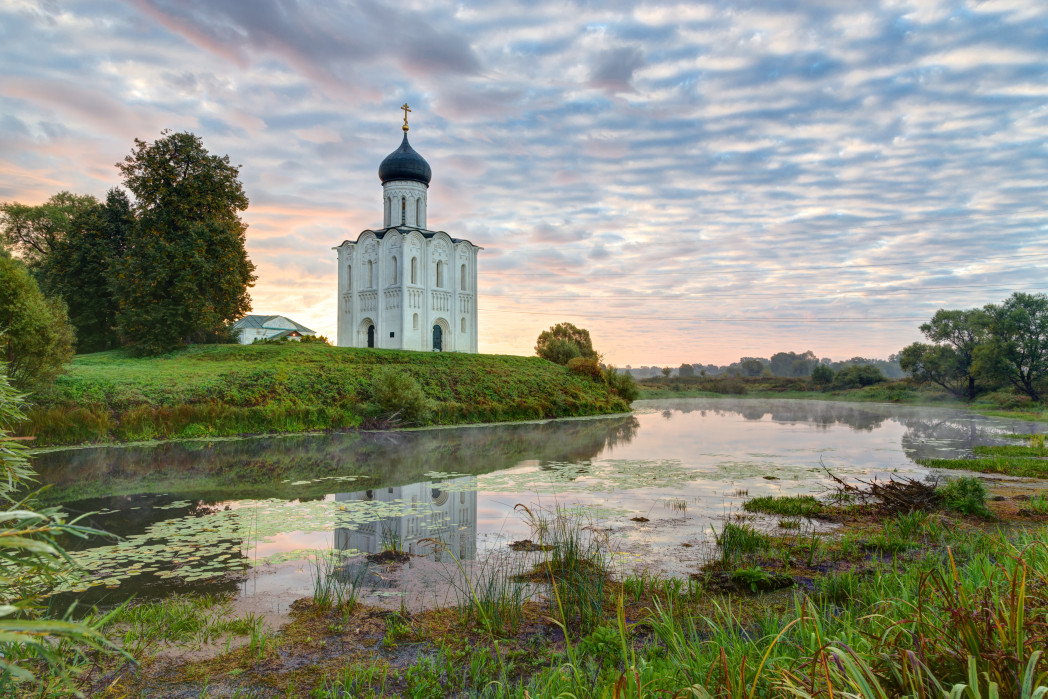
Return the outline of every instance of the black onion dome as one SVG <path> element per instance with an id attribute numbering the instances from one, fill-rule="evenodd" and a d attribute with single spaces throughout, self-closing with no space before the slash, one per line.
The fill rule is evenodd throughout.
<path id="1" fill-rule="evenodd" d="M 432 176 L 430 165 L 410 146 L 406 132 L 399 148 L 387 156 L 380 165 L 378 174 L 382 183 L 397 180 L 406 180 L 422 182 L 428 186 Z"/>

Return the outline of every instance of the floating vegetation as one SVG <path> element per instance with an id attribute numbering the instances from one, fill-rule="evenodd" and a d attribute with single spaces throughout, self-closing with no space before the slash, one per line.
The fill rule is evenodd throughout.
<path id="1" fill-rule="evenodd" d="M 451 492 L 466 490 L 528 492 L 540 494 L 556 494 L 570 491 L 603 493 L 644 488 L 683 488 L 686 484 L 704 477 L 702 473 L 684 467 L 678 459 L 643 460 L 608 459 L 599 461 L 561 462 L 556 461 L 544 462 L 538 469 L 505 471 L 478 476 L 474 483 L 449 481 L 461 474 L 433 472 L 425 474 L 436 481 L 441 476 L 450 480 L 439 486 Z"/>
<path id="2" fill-rule="evenodd" d="M 217 509 L 209 513 L 170 519 L 152 524 L 143 533 L 130 536 L 115 544 L 97 547 L 71 553 L 71 557 L 81 569 L 57 588 L 56 592 L 68 591 L 79 592 L 94 586 L 118 587 L 125 579 L 146 574 L 174 581 L 191 582 L 211 579 L 259 565 L 303 558 L 313 550 L 286 551 L 267 557 L 253 557 L 253 552 L 262 544 L 272 542 L 276 536 L 292 532 L 330 532 L 340 528 L 354 529 L 389 518 L 424 514 L 423 529 L 446 527 L 446 515 L 432 509 L 428 503 L 418 504 L 401 500 L 319 501 L 298 502 L 269 499 L 250 504 L 230 503 L 227 509 Z"/>

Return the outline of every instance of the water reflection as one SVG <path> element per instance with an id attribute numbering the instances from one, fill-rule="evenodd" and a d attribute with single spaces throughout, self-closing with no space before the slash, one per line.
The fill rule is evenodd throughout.
<path id="1" fill-rule="evenodd" d="M 448 551 L 462 561 L 471 560 L 475 557 L 477 548 L 477 478 L 463 477 L 437 483 L 427 481 L 406 485 L 335 494 L 335 502 L 369 502 L 374 501 L 411 503 L 411 512 L 400 516 L 390 516 L 354 527 L 335 528 L 334 548 L 344 551 L 357 551 L 370 554 L 378 553 L 388 548 L 398 548 L 412 555 L 424 556 L 439 563 Z M 441 542 L 437 547 L 433 540 Z"/>
<path id="2" fill-rule="evenodd" d="M 80 583 L 86 599 L 157 596 L 176 590 L 225 590 L 266 559 L 297 560 L 305 550 L 321 548 L 378 553 L 392 544 L 435 562 L 442 554 L 426 540 L 439 540 L 460 560 L 478 559 L 529 533 L 514 511 L 514 505 L 573 507 L 629 540 L 646 561 L 663 555 L 666 570 L 691 564 L 680 542 L 701 540 L 718 520 L 739 507 L 744 495 L 816 493 L 825 485 L 824 464 L 844 478 L 901 474 L 922 479 L 930 473 L 911 459 L 968 454 L 974 444 L 998 441 L 1002 432 L 1042 432 L 1046 425 L 984 417 L 963 411 L 906 406 L 767 399 L 682 399 L 638 402 L 634 416 L 394 433 L 344 433 L 74 450 L 40 454 L 35 460 L 42 482 L 54 485 L 47 496 L 75 514 L 95 511 L 87 523 L 123 537 L 119 545 L 92 539 L 81 553 L 94 578 Z M 664 507 L 669 498 L 688 502 L 684 512 Z M 640 528 L 631 518 L 640 513 L 651 521 Z"/>

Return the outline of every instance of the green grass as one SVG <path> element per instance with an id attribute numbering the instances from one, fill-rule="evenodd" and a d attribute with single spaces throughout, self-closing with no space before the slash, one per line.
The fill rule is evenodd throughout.
<path id="1" fill-rule="evenodd" d="M 1043 445 L 1039 446 L 1007 445 L 977 445 L 973 447 L 973 454 L 978 455 L 1010 456 L 1027 457 L 1048 457 L 1048 447 Z"/>
<path id="2" fill-rule="evenodd" d="M 157 358 L 135 359 L 116 351 L 76 356 L 67 374 L 59 378 L 51 391 L 34 397 L 35 405 L 19 434 L 36 436 L 34 446 L 223 436 L 256 433 L 289 432 L 357 427 L 368 419 L 380 419 L 388 412 L 375 402 L 373 379 L 379 369 L 403 371 L 420 385 L 433 408 L 425 424 L 452 424 L 605 414 L 628 411 L 629 405 L 602 383 L 536 357 L 359 349 L 290 343 L 284 344 L 198 346 Z"/>
<path id="3" fill-rule="evenodd" d="M 752 498 L 743 504 L 743 509 L 751 512 L 775 515 L 786 517 L 812 517 L 824 511 L 824 504 L 813 496 L 807 495 L 798 495 L 796 496 L 764 496 Z"/>
<path id="4" fill-rule="evenodd" d="M 1041 478 L 1048 477 L 1048 460 L 1031 457 L 1016 457 L 992 456 L 988 457 L 950 459 L 916 459 L 916 463 L 933 468 L 956 469 L 1024 477 L 1032 477 Z"/>

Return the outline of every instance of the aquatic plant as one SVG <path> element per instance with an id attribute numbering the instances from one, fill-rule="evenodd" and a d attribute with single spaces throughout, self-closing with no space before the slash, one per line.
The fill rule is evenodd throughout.
<path id="1" fill-rule="evenodd" d="M 937 492 L 945 508 L 966 514 L 972 514 L 987 517 L 991 514 L 986 505 L 986 499 L 987 495 L 985 487 L 980 478 L 966 476 L 953 479 L 938 487 Z"/>
<path id="2" fill-rule="evenodd" d="M 61 536 L 84 537 L 103 533 L 68 520 L 59 507 L 38 507 L 35 500 L 39 491 L 19 492 L 31 486 L 33 475 L 23 445 L 11 438 L 10 429 L 24 418 L 25 398 L 9 384 L 4 364 L 0 362 L 0 693 L 15 692 L 14 686 L 38 685 L 42 696 L 58 687 L 70 689 L 72 668 L 86 662 L 86 651 L 110 651 L 115 649 L 100 631 L 105 618 L 89 623 L 76 623 L 43 604 L 43 598 L 53 588 L 55 581 L 71 569 L 72 563 L 58 540 Z"/>
<path id="3" fill-rule="evenodd" d="M 778 515 L 785 517 L 812 517 L 824 511 L 824 504 L 812 495 L 794 495 L 792 496 L 763 496 L 750 499 L 743 503 L 743 509 L 750 512 Z"/>

